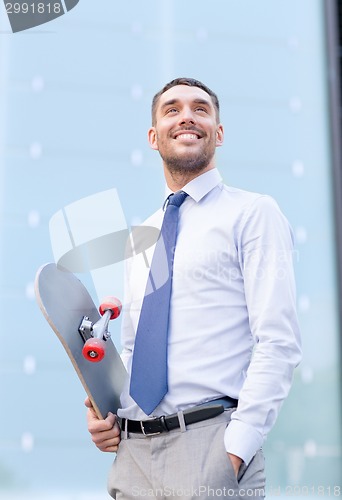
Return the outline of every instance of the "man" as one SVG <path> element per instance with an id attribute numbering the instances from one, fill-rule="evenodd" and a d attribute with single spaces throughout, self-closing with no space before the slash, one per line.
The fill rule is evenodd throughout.
<path id="1" fill-rule="evenodd" d="M 300 362 L 300 342 L 295 306 L 295 296 L 292 263 L 292 237 L 289 225 L 271 197 L 224 186 L 215 165 L 215 149 L 223 144 L 224 133 L 219 116 L 219 103 L 216 95 L 202 83 L 192 79 L 177 79 L 166 85 L 154 98 L 152 106 L 152 126 L 148 132 L 149 143 L 162 157 L 168 195 L 181 191 L 187 194 L 179 209 L 177 241 L 173 255 L 173 272 L 167 336 L 167 391 L 155 409 L 146 413 L 136 404 L 139 394 L 132 397 L 134 381 L 124 389 L 119 417 L 110 414 L 104 422 L 97 419 L 88 401 L 88 427 L 94 442 L 101 451 L 118 452 L 109 477 L 109 491 L 113 498 L 208 498 L 216 496 L 255 497 L 262 498 L 264 494 L 264 471 L 261 447 L 265 437 L 275 422 L 279 409 L 290 388 L 294 368 Z M 133 355 L 144 291 L 149 277 L 144 258 L 141 254 L 133 258 L 128 271 L 127 310 L 123 319 L 123 358 L 132 380 L 132 367 L 138 354 Z M 160 210 L 146 222 L 161 227 L 164 210 Z M 173 419 L 177 426 L 171 430 L 159 427 Z M 146 355 L 145 365 L 149 366 L 153 357 L 151 353 Z M 146 435 L 149 428 L 158 428 L 158 434 Z M 217 416 L 211 416 L 218 404 L 221 411 Z M 187 424 L 191 419 L 189 415 L 195 415 L 193 423 Z"/>

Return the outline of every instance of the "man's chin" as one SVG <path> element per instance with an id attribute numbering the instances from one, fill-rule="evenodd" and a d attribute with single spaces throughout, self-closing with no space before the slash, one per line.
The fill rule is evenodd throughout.
<path id="1" fill-rule="evenodd" d="M 208 166 L 210 162 L 206 158 L 205 160 L 201 159 L 196 159 L 191 158 L 187 159 L 183 157 L 180 161 L 179 159 L 170 161 L 165 161 L 165 164 L 168 170 L 173 173 L 180 173 L 184 174 L 189 173 L 199 173 L 205 170 Z"/>

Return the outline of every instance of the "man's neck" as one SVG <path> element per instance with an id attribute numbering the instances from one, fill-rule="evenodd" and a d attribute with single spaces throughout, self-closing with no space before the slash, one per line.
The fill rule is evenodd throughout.
<path id="1" fill-rule="evenodd" d="M 166 182 L 168 187 L 174 192 L 181 190 L 184 186 L 197 177 L 210 170 L 214 168 L 214 165 L 209 165 L 199 172 L 186 172 L 182 173 L 176 172 L 170 172 L 164 164 L 164 173 Z"/>

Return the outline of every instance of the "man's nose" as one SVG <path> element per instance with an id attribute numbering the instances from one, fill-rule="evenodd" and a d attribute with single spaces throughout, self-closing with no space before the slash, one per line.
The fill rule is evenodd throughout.
<path id="1" fill-rule="evenodd" d="M 196 120 L 195 116 L 191 108 L 185 107 L 180 114 L 179 119 L 180 124 L 195 124 Z"/>

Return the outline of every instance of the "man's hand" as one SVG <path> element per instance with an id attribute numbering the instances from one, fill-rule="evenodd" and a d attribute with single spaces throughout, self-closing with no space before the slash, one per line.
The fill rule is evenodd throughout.
<path id="1" fill-rule="evenodd" d="M 237 477 L 240 466 L 242 462 L 242 459 L 234 454 L 228 453 L 227 454 L 232 464 L 234 472 L 236 476 Z"/>
<path id="2" fill-rule="evenodd" d="M 99 450 L 106 452 L 117 452 L 120 441 L 121 440 L 120 435 L 121 431 L 115 414 L 109 413 L 105 420 L 100 420 L 97 416 L 88 397 L 85 399 L 85 405 L 88 409 L 87 414 L 87 418 L 88 430 L 92 436 L 92 440 Z"/>

